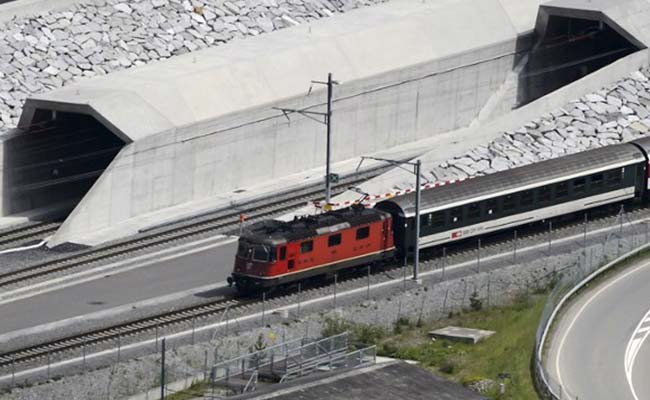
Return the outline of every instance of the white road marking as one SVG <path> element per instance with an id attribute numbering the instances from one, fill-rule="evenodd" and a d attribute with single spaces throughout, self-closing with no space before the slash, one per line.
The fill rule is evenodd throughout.
<path id="1" fill-rule="evenodd" d="M 650 266 L 650 259 L 644 263 L 630 270 L 610 281 L 594 293 L 591 296 L 580 308 L 576 314 L 573 317 L 568 327 L 561 338 L 559 346 L 556 353 L 555 366 L 558 382 L 562 388 L 566 388 L 565 384 L 562 378 L 560 363 L 560 359 L 562 354 L 562 350 L 564 346 L 569 333 L 578 319 L 587 307 L 602 293 L 630 275 L 643 269 Z M 632 386 L 629 386 L 635 399 L 635 400 L 639 400 Z M 650 316 L 650 313 L 645 315 L 642 321 Z M 627 361 L 625 367 L 626 372 L 627 374 Z"/>
<path id="2" fill-rule="evenodd" d="M 650 309 L 644 316 L 639 323 L 631 336 L 625 351 L 624 364 L 627 382 L 630 389 L 635 400 L 639 400 L 639 399 L 634 388 L 632 376 L 635 361 L 639 351 L 650 334 L 650 327 L 640 328 L 646 322 L 650 316 Z M 638 336 L 642 333 L 644 334 L 640 337 Z"/>

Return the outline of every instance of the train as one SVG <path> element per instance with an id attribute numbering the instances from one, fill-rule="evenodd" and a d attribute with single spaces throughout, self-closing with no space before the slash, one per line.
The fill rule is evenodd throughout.
<path id="1" fill-rule="evenodd" d="M 585 151 L 421 191 L 419 248 L 425 249 L 515 228 L 604 206 L 627 202 L 636 203 L 647 202 L 650 194 L 650 137 L 633 141 Z M 250 294 L 300 282 L 314 277 L 332 275 L 339 271 L 412 256 L 415 245 L 415 192 L 382 200 L 370 208 L 358 205 L 317 215 L 295 218 L 291 221 L 266 220 L 254 223 L 240 236 L 232 274 L 227 281 L 240 292 Z"/>

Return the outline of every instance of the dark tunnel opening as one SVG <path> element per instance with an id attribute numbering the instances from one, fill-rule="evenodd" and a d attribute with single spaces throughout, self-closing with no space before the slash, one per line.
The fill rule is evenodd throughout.
<path id="1" fill-rule="evenodd" d="M 519 86 L 518 101 L 519 105 L 524 105 L 577 80 L 622 58 L 641 49 L 602 21 L 572 18 L 557 16 L 549 16 L 545 34 L 531 54 L 526 67 L 519 77 L 520 82 Z"/>
<path id="2" fill-rule="evenodd" d="M 5 145 L 5 181 L 11 186 L 5 214 L 13 214 L 40 209 L 49 210 L 45 212 L 50 220 L 65 218 L 87 192 L 125 144 L 125 143 L 92 117 L 83 114 L 43 111 L 38 110 L 36 116 L 46 113 L 51 116 L 47 121 L 32 127 L 10 139 Z"/>

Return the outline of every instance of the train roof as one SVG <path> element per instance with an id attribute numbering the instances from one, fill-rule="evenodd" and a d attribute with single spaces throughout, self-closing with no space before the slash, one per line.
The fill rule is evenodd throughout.
<path id="1" fill-rule="evenodd" d="M 246 228 L 241 236 L 242 239 L 255 243 L 260 243 L 272 245 L 278 245 L 338 231 L 355 226 L 371 223 L 387 218 L 388 214 L 380 210 L 361 206 L 353 206 L 346 208 L 312 216 L 298 217 L 291 221 L 286 221 L 269 220 L 257 222 Z"/>
<path id="2" fill-rule="evenodd" d="M 586 151 L 540 162 L 463 181 L 449 185 L 421 191 L 421 212 L 432 212 L 437 210 L 465 204 L 475 201 L 479 198 L 487 198 L 516 192 L 568 179 L 574 176 L 587 175 L 619 166 L 623 166 L 646 160 L 640 148 L 629 143 L 624 143 Z M 415 214 L 415 192 L 377 203 L 379 208 L 391 208 L 390 203 L 396 205 L 401 209 L 400 214 L 410 217 Z M 650 149 L 650 138 L 636 141 L 637 145 L 645 149 Z"/>

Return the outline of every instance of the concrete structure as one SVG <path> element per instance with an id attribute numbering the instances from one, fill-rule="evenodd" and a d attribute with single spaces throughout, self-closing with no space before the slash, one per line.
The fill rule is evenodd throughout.
<path id="1" fill-rule="evenodd" d="M 2 142 L 2 215 L 28 212 L 54 202 L 75 207 L 50 245 L 71 242 L 93 244 L 130 233 L 163 220 L 217 207 L 218 197 L 287 176 L 320 168 L 324 162 L 324 128 L 314 120 L 296 115 L 285 116 L 271 107 L 288 107 L 322 111 L 325 93 L 320 89 L 305 97 L 310 80 L 322 79 L 331 71 L 343 84 L 336 87 L 334 111 L 333 161 L 342 162 L 397 146 L 411 146 L 411 157 L 429 150 L 417 143 L 470 125 L 479 126 L 555 88 L 550 83 L 527 80 L 526 65 L 539 62 L 535 52 L 527 56 L 533 45 L 533 29 L 540 0 L 462 0 L 418 2 L 397 0 L 384 5 L 351 12 L 334 18 L 182 56 L 157 64 L 120 72 L 27 99 L 18 130 Z M 644 26 L 638 21 L 618 15 L 610 19 L 642 36 L 632 41 L 628 30 L 608 29 L 604 37 L 631 44 L 624 56 L 646 43 Z M 64 157 L 48 148 L 48 141 L 74 143 Z M 571 65 L 581 75 L 603 66 L 596 62 Z M 565 52 L 550 53 L 550 61 L 576 63 Z"/>
<path id="2" fill-rule="evenodd" d="M 39 185 L 42 179 L 53 182 L 47 171 L 30 178 L 14 172 L 22 166 L 20 159 L 4 160 L 3 215 L 19 212 L 40 198 L 62 201 L 83 197 L 52 242 L 58 244 L 66 241 L 92 243 L 142 228 L 135 218 L 164 210 L 168 216 L 174 207 L 208 200 L 214 196 L 323 165 L 324 130 L 319 123 L 292 114 L 289 121 L 271 106 L 322 109 L 323 90 L 305 96 L 310 80 L 323 78 L 331 70 L 343 84 L 336 88 L 333 161 L 345 160 L 468 125 L 505 80 L 523 43 L 521 35 L 525 30 L 512 23 L 513 10 L 499 1 L 441 1 L 421 3 L 402 0 L 325 20 L 180 57 L 168 61 L 99 78 L 27 99 L 19 125 L 28 128 L 40 123 L 58 124 L 98 134 L 113 148 L 121 141 L 125 145 L 113 161 L 97 160 L 95 168 L 72 168 L 74 175 L 44 192 Z M 5 142 L 5 155 L 30 152 L 30 129 Z M 75 176 L 97 173 L 107 167 L 86 195 L 92 177 L 80 183 Z M 503 113 L 514 105 L 514 97 L 501 101 Z M 102 232 L 107 234 L 94 240 L 87 234 Z M 16 187 L 29 189 L 16 196 Z M 474 26 L 469 36 L 466 25 Z M 68 199 L 61 193 L 73 193 Z"/>
<path id="3" fill-rule="evenodd" d="M 439 329 L 429 332 L 429 334 L 432 338 L 439 339 L 463 342 L 471 344 L 476 344 L 488 338 L 497 332 L 492 331 L 459 327 L 453 326 L 449 326 L 444 328 Z"/>
<path id="4" fill-rule="evenodd" d="M 240 399 L 255 400 L 269 399 L 286 400 L 315 400 L 320 399 L 343 400 L 362 400 L 366 399 L 385 400 L 399 399 L 422 400 L 428 399 L 451 400 L 487 400 L 484 396 L 470 390 L 457 383 L 448 381 L 430 373 L 423 368 L 400 361 L 389 361 L 363 368 L 318 374 L 290 382 L 279 384 L 266 390 L 261 390 L 239 397 Z"/>

